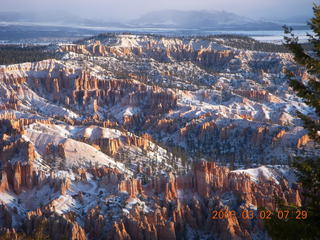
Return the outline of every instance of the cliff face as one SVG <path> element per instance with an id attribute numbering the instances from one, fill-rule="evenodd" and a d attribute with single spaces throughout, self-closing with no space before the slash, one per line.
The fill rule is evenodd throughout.
<path id="1" fill-rule="evenodd" d="M 60 46 L 59 52 L 67 53 L 71 52 L 91 56 L 96 56 L 100 59 L 116 58 L 103 66 L 109 74 L 122 76 L 124 75 L 136 80 L 165 87 L 192 91 L 176 91 L 177 99 L 177 106 L 168 110 L 168 114 L 162 117 L 144 116 L 140 114 L 126 115 L 121 119 L 126 127 L 135 131 L 150 132 L 153 138 L 159 141 L 177 138 L 177 133 L 181 132 L 179 141 L 189 153 L 203 153 L 213 158 L 228 162 L 232 161 L 237 165 L 247 162 L 271 163 L 275 157 L 274 152 L 285 151 L 287 156 L 294 154 L 301 154 L 300 147 L 309 150 L 308 141 L 304 142 L 301 138 L 305 133 L 301 130 L 297 132 L 294 128 L 285 129 L 289 126 L 299 125 L 294 112 L 287 111 L 287 108 L 277 107 L 284 103 L 291 105 L 292 100 L 287 98 L 291 93 L 284 78 L 284 69 L 290 68 L 304 79 L 306 74 L 302 69 L 297 69 L 291 62 L 293 57 L 288 54 L 242 51 L 225 45 L 219 39 L 211 38 L 202 39 L 194 38 L 166 38 L 154 36 L 141 36 L 121 35 L 119 36 L 102 36 L 98 42 L 94 39 L 82 41 L 80 45 L 70 45 Z M 287 131 L 282 140 L 273 141 L 276 134 L 283 130 Z M 212 122 L 216 125 L 215 129 L 206 130 L 201 127 Z M 283 155 L 279 161 L 284 163 L 289 160 Z M 198 114 L 206 116 L 202 119 L 198 118 Z M 259 133 L 261 127 L 267 129 L 263 132 Z M 240 154 L 241 158 L 236 159 Z"/>
<path id="2" fill-rule="evenodd" d="M 223 220 L 213 220 L 211 214 L 212 210 L 233 210 L 239 213 L 244 210 L 262 206 L 272 210 L 277 210 L 273 198 L 277 196 L 290 204 L 301 205 L 300 188 L 291 188 L 285 180 L 276 183 L 274 179 L 268 179 L 262 175 L 258 181 L 252 181 L 251 177 L 245 174 L 231 171 L 224 167 L 219 167 L 213 162 L 201 161 L 195 164 L 186 175 L 178 175 L 171 173 L 160 176 L 153 176 L 151 170 L 147 175 L 149 180 L 136 178 L 122 170 L 108 167 L 96 167 L 75 169 L 63 177 L 61 172 L 57 174 L 53 171 L 49 175 L 39 168 L 34 148 L 30 142 L 26 142 L 19 138 L 11 147 L 2 149 L 2 160 L 6 164 L 1 173 L 0 189 L 2 194 L 15 193 L 19 198 L 20 203 L 13 207 L 8 207 L 5 202 L 0 210 L 2 222 L 0 222 L 2 236 L 10 236 L 14 237 L 31 236 L 42 226 L 41 234 L 49 236 L 53 239 L 60 239 L 64 237 L 75 240 L 82 239 L 178 239 L 185 238 L 188 231 L 208 234 L 219 239 L 250 239 L 251 234 L 264 234 L 264 229 L 261 220 L 243 220 L 240 215 L 229 217 Z M 60 144 L 56 145 L 49 143 L 45 150 L 47 157 L 52 157 L 52 162 L 57 158 L 67 158 L 68 154 L 67 144 Z M 152 145 L 150 136 L 146 135 L 140 138 L 128 135 L 123 141 L 130 146 L 139 147 L 147 149 Z M 83 129 L 81 133 L 73 129 L 78 134 L 84 134 L 88 140 L 99 139 L 106 134 L 112 134 L 104 129 L 97 128 L 89 130 Z M 10 161 L 15 158 L 15 154 L 3 154 L 14 150 L 9 149 L 19 149 L 21 154 L 28 157 L 23 161 Z M 18 219 L 24 223 L 23 233 L 16 233 L 21 230 L 21 226 L 11 224 Z M 205 124 L 201 130 L 205 131 L 215 127 L 214 124 Z M 33 199 L 34 195 L 42 194 L 42 199 Z M 33 210 L 21 210 L 27 206 Z M 139 169 L 136 174 L 142 174 Z M 117 135 L 117 131 L 111 133 Z M 20 133 L 26 131 L 22 129 Z"/>
<path id="3" fill-rule="evenodd" d="M 106 81 L 98 79 L 86 72 L 81 71 L 70 75 L 67 70 L 63 70 L 59 74 L 58 78 L 51 76 L 51 73 L 46 77 L 39 79 L 34 79 L 29 80 L 30 85 L 34 87 L 34 89 L 45 89 L 49 95 L 53 100 L 71 107 L 75 105 L 81 105 L 83 110 L 87 110 L 87 106 L 93 104 L 93 112 L 97 112 L 100 106 L 107 106 L 111 107 L 118 104 L 123 105 L 128 105 L 134 107 L 141 106 L 141 110 L 145 112 L 162 113 L 166 112 L 170 109 L 175 108 L 177 99 L 174 94 L 169 92 L 164 92 L 162 89 L 154 87 L 152 88 L 140 83 L 129 80 L 112 80 Z"/>
<path id="4" fill-rule="evenodd" d="M 183 61 L 191 61 L 202 67 L 210 69 L 219 69 L 223 68 L 233 59 L 235 55 L 234 51 L 227 49 L 217 50 L 212 48 L 212 46 L 203 46 L 203 48 L 194 48 L 191 43 L 185 43 L 180 41 L 168 43 L 167 46 L 159 46 L 159 41 L 155 40 L 148 40 L 148 44 L 143 46 L 136 46 L 133 42 L 138 39 L 132 39 L 132 45 L 123 43 L 120 42 L 118 46 L 107 46 L 98 41 L 89 45 L 64 45 L 60 47 L 60 52 L 73 52 L 81 54 L 96 56 L 103 56 L 114 55 L 120 57 L 130 57 L 135 56 L 152 58 L 160 62 Z M 141 42 L 146 41 L 146 39 L 141 39 Z"/>
<path id="5" fill-rule="evenodd" d="M 32 144 L 28 142 L 26 142 L 22 139 L 18 139 L 18 140 L 14 142 L 7 145 L 2 146 L 1 152 L 0 155 L 0 160 L 2 164 L 4 164 L 9 160 L 15 157 L 20 157 L 20 160 L 29 161 L 33 161 L 35 158 L 35 153 L 34 148 Z"/>
<path id="6" fill-rule="evenodd" d="M 101 129 L 98 129 L 93 140 L 90 136 L 86 137 L 85 135 L 78 138 L 79 139 L 90 144 L 98 147 L 98 149 L 107 154 L 113 156 L 114 156 L 121 151 L 120 150 L 124 148 L 125 146 L 129 147 L 134 146 L 132 147 L 137 147 L 143 150 L 147 150 L 150 146 L 152 143 L 152 137 L 147 134 L 145 134 L 140 137 L 137 136 L 132 134 L 128 135 L 129 134 L 121 134 L 123 135 L 116 137 L 118 138 L 108 138 L 101 133 L 105 130 Z"/>
<path id="7" fill-rule="evenodd" d="M 130 195 L 129 196 L 134 198 L 135 197 L 139 194 L 143 194 L 142 193 L 141 181 L 133 179 L 134 180 L 125 180 L 119 183 L 119 192 L 126 192 Z"/>
<path id="8" fill-rule="evenodd" d="M 289 167 L 269 165 L 286 164 L 292 156 L 307 156 L 319 154 L 296 115 L 297 110 L 311 112 L 286 84 L 284 69 L 296 71 L 302 79 L 306 79 L 307 72 L 292 65 L 292 57 L 288 54 L 240 50 L 226 45 L 222 39 L 208 38 L 173 38 L 129 35 L 103 36 L 94 39 L 84 40 L 78 44 L 57 46 L 59 60 L 48 60 L 0 67 L 0 238 L 24 239 L 37 237 L 56 239 L 118 239 L 235 239 L 268 239 L 262 221 L 258 219 L 242 219 L 241 212 L 251 210 L 256 214 L 259 207 L 276 210 L 274 195 L 288 203 L 299 206 L 306 200 L 300 197 L 301 190 L 298 185 L 291 182 L 294 178 Z M 235 211 L 238 215 L 216 220 L 212 219 L 213 210 Z M 221 166 L 230 166 L 233 170 Z"/>
<path id="9" fill-rule="evenodd" d="M 271 180 L 262 179 L 257 183 L 253 182 L 248 175 L 235 173 L 226 168 L 218 167 L 215 163 L 199 162 L 187 176 L 176 177 L 170 174 L 167 178 L 154 178 L 151 183 L 141 187 L 133 180 L 127 180 L 120 183 L 120 191 L 126 191 L 128 195 L 127 204 L 136 199 L 143 199 L 143 203 L 138 201 L 132 207 L 128 213 L 124 214 L 122 219 L 113 224 L 112 229 L 108 234 L 108 239 L 177 239 L 185 237 L 187 227 L 209 232 L 220 239 L 249 239 L 253 233 L 264 232 L 262 220 L 245 220 L 240 216 L 230 216 L 224 220 L 212 220 L 211 210 L 234 210 L 240 212 L 254 206 L 258 207 L 263 206 L 275 211 L 276 207 L 273 198 L 274 194 L 291 204 L 300 205 L 301 201 L 298 190 L 291 189 L 285 182 L 278 184 Z M 90 233 L 90 237 L 94 239 L 104 234 L 102 229 L 107 227 L 108 217 L 103 215 L 103 209 L 94 207 L 86 217 L 86 228 Z M 224 198 L 230 193 L 237 198 L 232 200 L 232 197 L 226 205 Z M 243 202 L 235 208 L 235 202 Z M 147 211 L 145 205 L 152 209 Z"/>
<path id="10" fill-rule="evenodd" d="M 294 95 L 286 83 L 283 69 L 291 69 L 305 79 L 307 73 L 291 64 L 292 58 L 289 54 L 246 51 L 226 46 L 221 39 L 209 38 L 168 38 L 151 36 L 118 35 L 120 36 L 100 36 L 99 40 L 93 39 L 82 41 L 78 44 L 57 46 L 63 60 L 48 60 L 37 63 L 28 63 L 0 68 L 0 81 L 4 83 L 0 88 L 3 98 L 0 106 L 8 115 L 13 110 L 26 111 L 31 114 L 39 112 L 47 117 L 52 117 L 72 124 L 84 124 L 90 122 L 101 126 L 105 124 L 113 127 L 124 128 L 139 135 L 149 133 L 153 139 L 166 145 L 182 148 L 191 155 L 201 153 L 210 158 L 232 163 L 237 166 L 253 162 L 268 164 L 277 158 L 279 163 L 287 163 L 291 155 L 308 155 L 315 150 L 311 148 L 312 142 L 302 137 L 307 133 L 298 127 L 302 125 L 296 116 L 296 111 L 304 107 Z M 121 148 L 120 140 L 111 139 L 88 143 L 97 145 L 104 153 L 115 156 Z M 275 138 L 280 131 L 287 132 L 280 138 Z M 279 156 L 279 152 L 286 153 Z"/>
<path id="11" fill-rule="evenodd" d="M 205 232 L 220 239 L 249 239 L 253 233 L 263 234 L 264 230 L 261 220 L 244 220 L 238 215 L 229 217 L 224 220 L 212 220 L 211 211 L 216 210 L 233 210 L 239 213 L 244 210 L 262 206 L 272 210 L 276 209 L 273 196 L 277 196 L 290 204 L 301 205 L 299 189 L 292 189 L 284 179 L 278 184 L 272 179 L 261 177 L 258 182 L 254 182 L 248 175 L 231 171 L 224 167 L 219 167 L 213 162 L 200 161 L 196 163 L 190 172 L 184 176 L 180 176 L 170 173 L 166 176 L 157 177 L 151 175 L 151 182 L 142 184 L 140 179 L 133 178 L 118 170 L 106 167 L 86 169 L 77 169 L 71 174 L 73 180 L 60 178 L 53 173 L 48 177 L 44 178 L 43 173 L 33 170 L 32 161 L 22 166 L 21 162 L 17 162 L 13 165 L 8 164 L 1 176 L 1 192 L 8 192 L 12 191 L 21 196 L 29 191 L 37 192 L 49 185 L 55 198 L 48 203 L 32 211 L 27 212 L 25 221 L 26 227 L 25 234 L 30 235 L 36 230 L 38 226 L 43 226 L 43 233 L 54 239 L 60 239 L 65 236 L 69 239 L 87 239 L 86 234 L 92 239 L 178 239 L 186 237 L 188 229 Z M 5 220 L 2 226 L 8 229 L 2 233 L 18 237 L 16 232 L 12 230 L 11 219 L 16 218 L 16 213 L 14 209 L 4 207 L 0 212 Z M 72 201 L 75 205 L 68 211 L 62 210 L 61 207 L 64 201 Z M 79 206 L 84 206 L 93 200 L 98 201 L 78 214 Z M 100 191 L 91 196 L 92 192 L 88 190 L 93 186 L 100 186 Z M 78 225 L 76 215 L 85 222 L 84 228 Z M 22 204 L 26 204 L 22 199 Z"/>
<path id="12" fill-rule="evenodd" d="M 76 223 L 70 220 L 65 217 L 58 216 L 54 214 L 48 218 L 42 215 L 41 210 L 39 210 L 35 213 L 28 213 L 26 224 L 26 233 L 30 235 L 35 231 L 37 231 L 37 227 L 42 226 L 44 230 L 43 236 L 48 236 L 52 239 L 55 240 L 64 239 L 62 238 L 73 240 L 86 240 L 85 231 Z"/>
<path id="13" fill-rule="evenodd" d="M 7 101 L 12 102 L 15 97 L 15 93 L 9 90 L 10 86 L 16 88 L 21 98 L 34 98 L 34 93 L 30 92 L 31 89 L 43 97 L 55 103 L 61 104 L 76 111 L 83 111 L 92 114 L 97 113 L 100 108 L 120 106 L 129 106 L 132 108 L 139 108 L 139 112 L 143 112 L 143 114 L 164 114 L 177 105 L 177 98 L 172 91 L 165 91 L 159 87 L 155 86 L 151 87 L 139 82 L 129 79 L 118 80 L 114 79 L 105 80 L 104 78 L 78 68 L 72 68 L 61 65 L 57 62 L 53 61 L 42 62 L 42 64 L 31 66 L 27 64 L 16 69 L 14 67 L 3 69 L 0 76 L 0 80 L 8 87 L 1 89 L 6 92 L 5 96 Z M 14 101 L 14 109 L 19 108 L 19 102 Z M 10 106 L 5 104 L 1 107 L 7 110 Z M 38 74 L 28 74 L 32 71 L 38 71 Z M 27 83 L 28 87 L 22 85 Z"/>

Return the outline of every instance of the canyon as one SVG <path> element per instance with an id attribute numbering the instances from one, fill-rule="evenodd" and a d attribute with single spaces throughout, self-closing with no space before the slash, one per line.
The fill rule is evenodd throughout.
<path id="1" fill-rule="evenodd" d="M 279 198 L 287 203 L 299 206 L 304 200 L 292 169 L 288 166 L 295 157 L 305 157 L 319 153 L 297 115 L 297 110 L 312 116 L 313 112 L 288 86 L 285 71 L 294 71 L 303 80 L 309 74 L 294 64 L 293 57 L 288 53 L 281 53 L 271 49 L 267 51 L 255 51 L 238 48 L 222 37 L 174 37 L 150 35 L 104 34 L 69 44 L 48 46 L 56 52 L 56 58 L 37 62 L 0 66 L 0 216 L 0 239 L 22 239 L 39 236 L 60 239 L 82 240 L 89 239 L 142 239 L 269 239 L 261 219 L 243 219 L 239 214 L 246 209 L 258 214 L 261 208 L 277 210 L 275 199 Z M 211 219 L 214 210 L 233 210 L 238 214 L 224 219 Z M 247 39 L 235 37 L 231 40 L 241 43 Z"/>

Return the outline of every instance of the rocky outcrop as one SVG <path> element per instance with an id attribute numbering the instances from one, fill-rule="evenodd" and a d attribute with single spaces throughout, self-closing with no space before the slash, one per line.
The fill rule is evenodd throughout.
<path id="1" fill-rule="evenodd" d="M 59 183 L 60 187 L 59 187 L 60 189 L 59 190 L 61 195 L 66 195 L 66 191 L 70 188 L 71 184 L 70 178 L 69 180 L 68 178 L 63 180 Z"/>
<path id="2" fill-rule="evenodd" d="M 45 89 L 48 94 L 50 94 L 53 100 L 69 106 L 80 105 L 84 109 L 92 105 L 92 111 L 96 112 L 99 106 L 112 106 L 118 104 L 142 107 L 144 111 L 152 111 L 155 113 L 164 113 L 176 106 L 176 96 L 171 92 L 166 92 L 158 87 L 150 87 L 138 82 L 131 80 L 112 80 L 106 81 L 91 75 L 87 72 L 79 70 L 76 74 L 74 73 L 71 75 L 67 69 L 62 69 L 59 73 L 59 78 L 53 77 L 54 73 L 49 73 L 47 77 L 43 78 L 30 78 L 29 82 L 31 86 L 35 86 L 35 89 Z"/>
<path id="3" fill-rule="evenodd" d="M 168 91 L 156 86 L 149 86 L 143 83 L 133 80 L 127 79 L 112 79 L 106 80 L 80 68 L 76 69 L 64 66 L 57 62 L 48 60 L 34 65 L 24 64 L 17 69 L 8 67 L 4 69 L 0 75 L 0 81 L 7 85 L 6 91 L 12 87 L 16 88 L 23 99 L 32 96 L 31 89 L 41 96 L 53 102 L 66 106 L 76 112 L 80 111 L 93 114 L 96 118 L 100 118 L 98 112 L 101 107 L 123 106 L 134 107 L 139 107 L 143 117 L 147 115 L 163 114 L 176 107 L 177 103 L 177 98 L 173 91 Z M 11 100 L 14 94 L 7 93 L 6 99 L 12 105 L 9 109 L 17 109 L 18 99 Z M 100 52 L 99 44 L 96 44 L 91 50 L 95 52 Z M 31 69 L 40 73 L 38 74 L 26 74 Z M 9 106 L 3 106 L 5 110 Z M 24 83 L 26 87 L 22 86 Z"/>
<path id="4" fill-rule="evenodd" d="M 36 185 L 38 181 L 37 180 L 38 175 L 36 175 L 35 171 L 34 171 L 31 163 L 23 164 L 22 165 L 20 161 L 18 163 L 17 161 L 14 165 L 8 164 L 7 163 L 6 171 L 8 182 L 10 187 L 16 194 L 20 194 L 24 188 L 26 189 L 30 189 L 35 185 Z"/>
<path id="5" fill-rule="evenodd" d="M 2 171 L 1 173 L 0 186 L 0 192 L 4 192 L 9 190 L 9 185 L 7 177 L 7 175 L 6 171 Z"/>
<path id="6" fill-rule="evenodd" d="M 148 134 L 144 134 L 140 137 L 127 132 L 123 132 L 117 137 L 107 137 L 102 134 L 102 132 L 107 129 L 102 129 L 98 128 L 95 132 L 95 136 L 96 137 L 92 138 L 84 133 L 81 137 L 78 138 L 79 140 L 87 143 L 93 146 L 104 153 L 111 156 L 114 156 L 119 153 L 121 149 L 123 149 L 126 145 L 126 147 L 131 146 L 137 147 L 143 150 L 148 150 L 150 146 L 152 141 L 152 137 Z"/>
<path id="7" fill-rule="evenodd" d="M 148 39 L 148 44 L 143 47 L 137 46 L 123 46 L 120 42 L 120 46 L 105 46 L 100 41 L 96 41 L 89 45 L 62 45 L 59 50 L 62 52 L 73 52 L 81 54 L 96 56 L 105 56 L 109 55 L 122 56 L 146 56 L 161 62 L 178 61 L 192 61 L 205 68 L 212 69 L 216 69 L 221 68 L 228 64 L 234 57 L 234 51 L 226 49 L 220 50 L 213 49 L 212 46 L 204 47 L 197 49 L 190 46 L 186 45 L 181 41 L 174 42 L 172 47 L 170 49 L 170 45 L 166 44 L 168 48 L 159 47 L 155 47 L 160 39 Z M 138 39 L 131 39 L 132 43 Z M 139 39 L 145 42 L 147 39 Z M 130 35 L 125 37 L 130 38 Z"/>
<path id="8" fill-rule="evenodd" d="M 40 185 L 45 182 L 45 177 L 41 171 L 36 171 L 33 166 L 33 162 L 36 157 L 34 146 L 30 142 L 26 142 L 20 138 L 18 140 L 10 144 L 6 145 L 1 149 L 0 154 L 1 166 L 2 168 L 1 173 L 0 188 L 0 192 L 8 191 L 12 191 L 19 195 L 23 190 L 29 190 L 36 186 Z"/>
<path id="9" fill-rule="evenodd" d="M 46 147 L 45 151 L 44 158 L 48 164 L 53 165 L 59 165 L 59 168 L 62 169 L 64 168 L 66 157 L 65 151 L 65 147 L 63 143 L 57 144 L 59 145 L 54 145 L 53 143 L 49 143 Z"/>
<path id="10" fill-rule="evenodd" d="M 0 68 L 0 81 L 4 83 L 0 90 L 4 105 L 0 108 L 9 110 L 16 109 L 34 113 L 47 108 L 42 104 L 50 104 L 56 111 L 44 111 L 44 115 L 72 124 L 108 126 L 126 129 L 139 134 L 147 132 L 158 142 L 165 144 L 180 135 L 180 139 L 173 143 L 184 147 L 188 154 L 194 155 L 200 153 L 211 159 L 216 159 L 241 165 L 252 162 L 270 163 L 279 157 L 279 162 L 284 163 L 288 162 L 291 154 L 302 155 L 301 147 L 310 148 L 310 144 L 305 145 L 298 143 L 302 130 L 295 131 L 294 126 L 301 125 L 296 118 L 294 106 L 300 109 L 302 105 L 289 103 L 296 102 L 286 83 L 283 69 L 293 69 L 303 78 L 307 78 L 303 70 L 291 65 L 292 56 L 288 54 L 248 51 L 226 46 L 221 38 L 171 38 L 155 36 L 117 35 L 111 34 L 81 41 L 77 44 L 59 45 L 58 48 L 66 61 L 53 60 L 15 65 Z M 97 144 L 104 153 L 114 156 L 119 152 L 120 146 L 119 140 L 113 139 Z M 274 139 L 276 132 L 280 131 L 278 124 L 288 133 L 286 141 Z M 276 107 L 285 102 L 293 107 Z M 29 99 L 37 99 L 41 102 L 33 105 Z M 275 157 L 277 151 L 287 153 Z M 259 132 L 261 127 L 267 130 Z M 66 54 L 72 52 L 79 54 Z M 246 40 L 236 39 L 241 42 Z"/>
<path id="11" fill-rule="evenodd" d="M 35 158 L 35 150 L 33 145 L 29 142 L 27 142 L 22 139 L 18 139 L 18 140 L 12 143 L 7 144 L 9 145 L 0 146 L 0 162 L 3 164 L 7 163 L 10 159 L 17 158 L 21 161 L 32 162 Z"/>
<path id="12" fill-rule="evenodd" d="M 178 125 L 176 120 L 172 119 L 160 119 L 159 121 L 158 119 L 156 126 L 157 132 L 161 132 L 162 131 L 168 133 L 173 133 L 178 129 Z"/>
<path id="13" fill-rule="evenodd" d="M 304 146 L 311 141 L 310 137 L 307 135 L 306 135 L 302 136 L 302 137 L 298 139 L 297 147 L 300 148 Z"/>
<path id="14" fill-rule="evenodd" d="M 299 186 L 290 187 L 287 181 L 279 179 L 279 184 L 262 173 L 253 181 L 251 176 L 219 166 L 215 162 L 197 161 L 203 157 L 212 160 L 220 160 L 219 165 L 248 166 L 253 162 L 268 163 L 277 160 L 277 164 L 287 162 L 286 151 L 293 155 L 313 153 L 317 150 L 309 148 L 312 144 L 295 115 L 295 111 L 303 109 L 303 103 L 295 98 L 286 83 L 283 69 L 291 69 L 291 57 L 287 54 L 246 51 L 226 46 L 227 41 L 210 38 L 170 38 L 154 36 L 100 36 L 96 39 L 85 40 L 76 44 L 57 46 L 64 60 L 51 60 L 0 67 L 0 192 L 5 200 L 0 210 L 0 238 L 32 238 L 39 233 L 42 238 L 59 239 L 155 239 L 196 239 L 204 234 L 213 239 L 249 239 L 265 234 L 262 221 L 239 218 L 241 211 L 263 207 L 273 210 L 277 208 L 273 197 L 278 197 L 290 204 L 300 206 L 305 199 L 301 198 Z M 238 215 L 216 220 L 211 219 L 213 210 L 234 210 Z M 38 129 L 37 124 L 27 126 L 33 123 L 42 123 L 46 126 Z M 302 79 L 308 79 L 301 69 L 300 75 Z M 6 195 L 11 195 L 9 205 Z M 27 139 L 35 143 L 35 148 Z"/>
<path id="15" fill-rule="evenodd" d="M 277 141 L 283 138 L 283 137 L 286 133 L 286 131 L 284 130 L 282 130 L 278 133 L 277 133 L 273 140 L 276 141 Z"/>
<path id="16" fill-rule="evenodd" d="M 218 159 L 228 162 L 238 162 L 243 164 L 247 161 L 251 162 L 253 156 L 259 155 L 259 159 L 255 160 L 261 163 L 273 163 L 272 157 L 272 153 L 266 150 L 267 148 L 278 149 L 285 149 L 284 151 L 296 152 L 298 148 L 307 147 L 309 146 L 311 141 L 307 135 L 301 136 L 302 132 L 294 136 L 286 127 L 273 126 L 268 124 L 261 124 L 250 120 L 250 124 L 248 124 L 248 119 L 240 121 L 245 121 L 243 125 L 239 124 L 239 120 L 222 122 L 218 120 L 213 120 L 209 119 L 201 120 L 195 119 L 175 130 L 179 132 L 179 140 L 184 142 L 187 146 L 185 149 L 190 152 L 199 152 L 211 158 Z M 282 159 L 275 157 L 280 162 L 287 162 L 289 158 Z"/>
<path id="17" fill-rule="evenodd" d="M 114 224 L 112 233 L 109 235 L 108 240 L 130 240 L 132 239 L 128 233 L 126 231 L 124 224 L 120 222 L 121 223 L 116 223 Z"/>
<path id="18" fill-rule="evenodd" d="M 147 150 L 150 145 L 150 143 L 151 139 L 152 139 L 150 135 L 146 134 L 145 134 L 140 137 L 134 136 L 136 135 L 126 136 L 125 139 L 125 143 L 129 145 L 130 146 L 136 146 L 144 150 Z"/>
<path id="19" fill-rule="evenodd" d="M 149 183 L 142 185 L 140 180 L 129 177 L 115 169 L 106 167 L 87 169 L 79 169 L 74 172 L 77 176 L 74 183 L 80 180 L 82 185 L 88 183 L 87 175 L 92 175 L 91 180 L 97 181 L 100 187 L 110 190 L 102 205 L 92 205 L 85 214 L 77 216 L 84 219 L 85 226 L 83 230 L 76 222 L 74 215 L 71 211 L 66 215 L 58 216 L 55 212 L 64 197 L 52 200 L 47 205 L 27 213 L 26 226 L 26 234 L 30 235 L 34 231 L 36 226 L 43 226 L 44 232 L 54 239 L 58 239 L 65 235 L 70 239 L 86 239 L 86 233 L 89 239 L 180 239 L 186 237 L 186 229 L 190 228 L 196 231 L 203 231 L 219 239 L 250 239 L 251 234 L 264 232 L 263 225 L 260 219 L 249 220 L 243 219 L 239 213 L 253 206 L 258 207 L 262 206 L 275 211 L 274 195 L 288 203 L 299 206 L 301 205 L 300 190 L 290 188 L 286 180 L 282 180 L 278 183 L 263 177 L 254 183 L 247 174 L 233 172 L 224 167 L 220 167 L 214 162 L 201 161 L 196 163 L 187 175 L 179 176 L 172 174 L 165 176 L 154 176 Z M 56 191 L 67 197 L 67 189 L 71 190 L 71 179 L 56 179 L 53 172 L 46 182 Z M 11 169 L 16 172 L 12 180 L 18 183 L 13 189 L 20 191 L 26 183 L 17 173 L 26 172 L 20 164 Z M 211 210 L 237 211 L 237 215 L 218 220 L 212 220 Z M 79 192 L 74 198 L 80 203 L 84 203 L 86 193 Z M 115 221 L 113 212 L 120 208 Z"/>
<path id="20" fill-rule="evenodd" d="M 134 239 L 177 239 L 185 234 L 184 230 L 187 224 L 195 229 L 202 229 L 210 232 L 220 239 L 251 239 L 251 233 L 258 231 L 263 231 L 261 220 L 256 220 L 261 223 L 253 225 L 239 215 L 226 217 L 224 220 L 211 220 L 210 209 L 230 211 L 233 205 L 224 205 L 221 200 L 224 194 L 231 193 L 238 198 L 235 202 L 244 202 L 233 210 L 240 212 L 246 210 L 250 206 L 263 206 L 271 210 L 275 210 L 276 206 L 274 202 L 274 194 L 289 203 L 299 206 L 301 202 L 299 191 L 290 189 L 286 183 L 281 184 L 277 184 L 273 181 L 265 179 L 261 179 L 258 183 L 252 182 L 248 175 L 230 172 L 228 168 L 218 167 L 215 163 L 201 161 L 195 165 L 192 171 L 189 175 L 176 177 L 170 174 L 168 178 L 155 178 L 153 182 L 144 187 L 144 192 L 149 198 L 153 198 L 160 206 L 156 204 L 153 207 L 155 211 L 145 213 L 139 205 L 135 205 L 130 212 L 130 214 L 124 216 L 123 225 L 121 222 L 121 232 L 115 225 L 114 229 L 119 237 L 122 233 L 125 237 L 129 236 Z M 157 201 L 157 196 L 163 196 L 164 203 Z"/>
<path id="21" fill-rule="evenodd" d="M 0 228 L 0 236 L 4 238 L 5 239 L 9 239 L 22 240 L 26 238 L 25 234 L 21 233 L 18 233 L 15 229 L 11 228 Z"/>
<path id="22" fill-rule="evenodd" d="M 277 97 L 264 90 L 259 91 L 251 90 L 243 91 L 245 90 L 236 90 L 234 91 L 237 95 L 238 94 L 252 100 L 262 102 L 278 103 L 281 101 Z"/>
<path id="23" fill-rule="evenodd" d="M 134 198 L 135 197 L 139 194 L 142 194 L 142 190 L 141 181 L 136 179 L 128 179 L 120 182 L 118 187 L 119 191 L 120 192 L 124 192 L 128 193 L 129 196 Z"/>
<path id="24" fill-rule="evenodd" d="M 94 207 L 96 208 L 93 208 L 88 212 L 87 213 L 85 221 L 85 231 L 89 233 L 89 237 L 92 239 L 97 239 L 107 234 L 103 230 L 106 224 L 104 216 L 100 214 L 100 210 L 98 207 Z M 125 229 L 122 229 L 122 232 L 118 234 L 123 234 L 125 237 Z M 113 233 L 117 231 L 114 228 Z M 114 233 L 116 234 L 117 237 L 117 233 Z"/>
<path id="25" fill-rule="evenodd" d="M 54 214 L 49 217 L 45 217 L 44 215 L 39 215 L 39 213 L 34 214 L 29 214 L 25 224 L 26 226 L 26 233 L 30 235 L 36 231 L 41 225 L 42 229 L 41 236 L 50 236 L 50 239 L 57 240 L 63 239 L 78 240 L 87 240 L 85 232 L 81 226 L 74 222 L 69 220 L 65 217 L 56 215 Z"/>
<path id="26" fill-rule="evenodd" d="M 105 153 L 109 155 L 113 156 L 118 152 L 122 145 L 122 143 L 121 139 L 117 138 L 113 139 L 104 138 L 100 138 L 96 140 L 92 143 L 94 144 L 98 146 L 99 146 L 100 150 Z"/>
<path id="27" fill-rule="evenodd" d="M 60 47 L 60 50 L 63 52 L 75 52 L 81 54 L 90 54 L 90 52 L 88 52 L 85 45 L 78 45 L 72 44 L 74 45 L 64 45 Z"/>

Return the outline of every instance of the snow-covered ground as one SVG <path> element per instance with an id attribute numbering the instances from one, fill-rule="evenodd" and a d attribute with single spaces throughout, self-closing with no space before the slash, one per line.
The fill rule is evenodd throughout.
<path id="1" fill-rule="evenodd" d="M 257 168 L 241 169 L 232 171 L 232 172 L 237 173 L 243 173 L 249 175 L 253 181 L 257 182 L 265 180 L 272 180 L 276 182 L 277 183 L 279 183 L 279 180 L 282 178 L 286 179 L 290 185 L 298 180 L 297 179 L 293 169 L 288 166 L 282 165 L 268 165 L 266 166 L 262 166 Z"/>

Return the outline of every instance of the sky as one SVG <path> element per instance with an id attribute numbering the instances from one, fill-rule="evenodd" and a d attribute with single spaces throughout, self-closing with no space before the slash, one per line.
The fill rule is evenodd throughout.
<path id="1" fill-rule="evenodd" d="M 170 9 L 179 10 L 223 10 L 236 13 L 240 15 L 257 19 L 281 19 L 298 16 L 312 16 L 312 6 L 313 2 L 320 2 L 320 0 L 232 0 L 1 0 L 1 7 L 0 11 L 24 11 L 41 12 L 43 13 L 57 11 L 62 11 L 66 13 L 71 13 L 76 16 L 80 16 L 88 18 L 110 20 L 125 20 L 137 18 L 145 13 L 160 10 L 166 10 Z"/>

